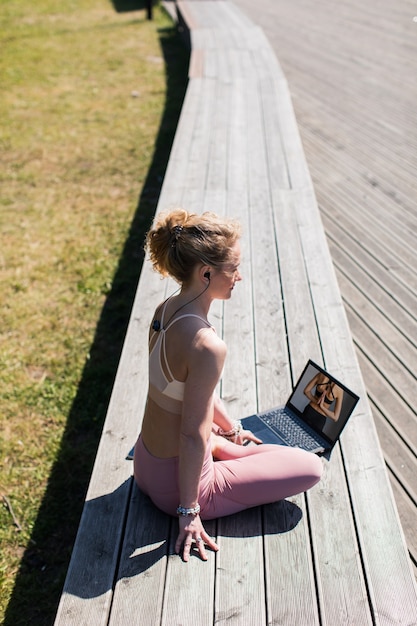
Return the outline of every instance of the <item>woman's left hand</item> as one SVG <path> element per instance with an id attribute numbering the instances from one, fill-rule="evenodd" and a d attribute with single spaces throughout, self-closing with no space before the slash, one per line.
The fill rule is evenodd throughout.
<path id="1" fill-rule="evenodd" d="M 193 516 L 179 517 L 179 534 L 178 534 L 175 546 L 175 551 L 178 555 L 182 551 L 182 557 L 184 562 L 188 562 L 193 543 L 194 543 L 202 560 L 207 561 L 207 556 L 205 546 L 208 546 L 211 550 L 216 551 L 219 549 L 216 543 L 208 534 L 204 528 L 199 515 Z"/>

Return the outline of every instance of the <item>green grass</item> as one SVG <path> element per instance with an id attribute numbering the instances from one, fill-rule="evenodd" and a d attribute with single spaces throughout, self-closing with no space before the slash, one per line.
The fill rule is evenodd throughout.
<path id="1" fill-rule="evenodd" d="M 0 101 L 0 215 L 1 237 L 0 260 L 0 365 L 1 377 L 0 440 L 0 620 L 7 624 L 52 624 L 62 587 L 108 403 L 143 257 L 142 240 L 154 212 L 184 92 L 187 66 L 186 52 L 166 14 L 156 6 L 152 23 L 146 20 L 145 10 L 117 13 L 108 0 L 67 0 L 62 4 L 49 0 L 0 0 L 0 77 L 3 91 Z"/>

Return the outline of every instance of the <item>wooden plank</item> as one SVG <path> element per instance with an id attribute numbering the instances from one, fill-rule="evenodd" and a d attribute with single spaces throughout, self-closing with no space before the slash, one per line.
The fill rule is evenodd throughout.
<path id="1" fill-rule="evenodd" d="M 325 462 L 325 472 L 319 485 L 307 494 L 308 508 L 312 533 L 313 552 L 317 571 L 317 587 L 322 625 L 344 624 L 348 626 L 352 624 L 373 624 L 372 612 L 369 605 L 365 579 L 367 574 L 362 569 L 355 529 L 356 511 L 351 509 L 349 492 L 346 482 L 345 470 L 338 445 L 332 452 L 330 463 Z"/>
<path id="2" fill-rule="evenodd" d="M 334 194 L 330 194 L 329 199 L 333 206 L 331 218 L 327 212 L 327 217 L 337 222 L 338 226 L 349 234 L 349 238 L 365 249 L 367 254 L 371 256 L 387 271 L 392 275 L 393 279 L 399 282 L 417 298 L 417 273 L 412 265 L 414 253 L 407 245 L 393 238 L 392 233 L 383 232 L 386 230 L 373 225 L 373 220 L 360 215 L 355 215 L 354 206 L 348 214 L 336 208 L 337 203 Z"/>
<path id="3" fill-rule="evenodd" d="M 197 79 L 200 83 L 198 87 L 199 89 L 199 114 L 194 119 L 193 133 L 189 150 L 187 156 L 187 165 L 184 183 L 184 196 L 181 203 L 186 207 L 190 206 L 189 202 L 186 198 L 189 194 L 197 191 L 201 192 L 205 188 L 209 156 L 210 142 L 210 132 L 212 127 L 213 111 L 215 104 L 217 93 L 217 86 L 216 81 Z"/>
<path id="4" fill-rule="evenodd" d="M 385 461 L 391 474 L 394 475 L 398 483 L 411 501 L 417 506 L 417 476 L 415 471 L 417 451 L 411 449 L 401 438 L 397 436 L 394 430 L 385 417 L 371 400 L 371 402 L 377 430 L 380 442 L 383 448 L 385 443 L 387 452 L 384 453 Z"/>
<path id="5" fill-rule="evenodd" d="M 190 5 L 190 2 L 183 2 L 180 0 L 176 0 L 177 11 L 179 16 L 187 25 L 187 29 L 191 31 L 198 30 L 201 25 L 198 20 L 197 16 L 192 5 Z"/>
<path id="6" fill-rule="evenodd" d="M 280 135 L 287 162 L 289 180 L 291 188 L 298 189 L 311 188 L 312 186 L 310 175 L 304 155 L 290 96 L 289 91 L 282 88 L 282 82 L 277 80 L 272 82 L 275 92 L 275 96 L 277 109 L 281 122 L 281 131 Z"/>
<path id="7" fill-rule="evenodd" d="M 273 235 L 274 225 L 267 159 L 262 103 L 255 82 L 250 84 L 247 95 L 248 145 L 248 173 L 251 244 L 251 261 L 253 276 L 253 313 L 256 327 L 255 338 L 258 396 L 258 409 L 261 410 L 281 403 L 286 397 L 290 380 L 289 373 L 288 349 L 285 339 L 286 332 L 283 309 L 278 257 Z"/>
<path id="8" fill-rule="evenodd" d="M 169 548 L 167 540 L 171 524 L 171 518 L 158 510 L 140 491 L 134 483 L 131 499 L 115 589 L 109 625 L 117 625 L 125 623 L 140 624 L 159 624 L 161 619 L 165 580 Z"/>
<path id="9" fill-rule="evenodd" d="M 398 504 L 399 512 L 402 526 L 405 535 L 408 539 L 408 545 L 410 556 L 411 566 L 413 569 L 415 577 L 417 573 L 417 544 L 415 530 L 415 502 L 411 501 L 400 485 L 397 481 L 395 476 L 391 473 L 391 482 L 396 501 Z"/>
<path id="10" fill-rule="evenodd" d="M 360 378 L 349 329 L 346 319 L 346 315 L 343 307 L 335 273 L 323 228 L 319 227 L 321 220 L 313 190 L 308 188 L 304 191 L 299 193 L 294 206 L 297 216 L 300 241 L 302 246 L 308 280 L 315 312 L 316 321 L 326 365 L 338 376 L 343 377 L 347 385 L 353 386 Z M 325 348 L 325 341 L 327 345 L 327 354 Z"/>
<path id="11" fill-rule="evenodd" d="M 131 486 L 131 479 L 128 479 L 113 491 L 92 497 L 89 495 L 85 504 L 63 592 L 54 624 L 93 624 L 103 625 L 107 624 L 113 595 L 113 584 L 118 558 L 118 553 L 123 533 L 123 518 Z"/>
<path id="12" fill-rule="evenodd" d="M 395 301 L 407 314 L 401 318 L 401 325 L 404 323 L 406 327 L 415 329 L 415 325 L 417 306 L 417 299 L 411 292 L 388 272 L 384 272 L 378 262 L 364 250 L 360 244 L 350 239 L 344 231 L 334 224 L 332 224 L 332 240 L 336 245 L 332 245 L 332 251 L 336 259 L 337 248 L 344 248 L 348 253 L 348 257 L 354 258 L 356 265 L 360 268 L 365 268 L 366 274 L 371 278 L 370 282 L 374 284 L 374 293 L 377 285 L 382 298 L 384 292 L 388 293 L 391 299 Z M 328 226 L 328 221 L 323 214 L 323 222 Z M 413 331 L 410 336 L 412 341 L 416 340 Z M 407 324 L 406 317 L 412 319 Z"/>
<path id="13" fill-rule="evenodd" d="M 253 355 L 253 318 L 251 312 L 252 298 L 252 272 L 250 250 L 250 239 L 251 235 L 249 217 L 248 184 L 246 175 L 248 146 L 246 107 L 246 84 L 240 80 L 232 89 L 230 105 L 230 117 L 228 121 L 227 172 L 226 184 L 227 190 L 227 214 L 238 218 L 242 226 L 242 237 L 241 244 L 242 256 L 240 269 L 243 279 L 236 287 L 233 294 L 233 308 L 226 304 L 225 313 L 224 337 L 228 346 L 228 354 L 225 366 L 225 375 L 222 385 L 222 395 L 227 403 L 228 412 L 232 418 L 239 419 L 246 414 L 250 414 L 256 405 L 256 392 L 255 365 Z M 247 320 L 242 320 L 238 314 L 239 310 L 245 314 Z"/>
<path id="14" fill-rule="evenodd" d="M 357 318 L 358 324 L 365 326 L 375 335 L 382 348 L 389 351 L 398 362 L 396 369 L 400 366 L 416 378 L 414 371 L 415 363 L 415 347 L 409 339 L 393 325 L 390 319 L 376 308 L 369 296 L 358 289 L 356 285 L 343 274 L 338 273 L 338 281 L 343 292 L 347 307 L 354 310 L 354 314 Z"/>
<path id="15" fill-rule="evenodd" d="M 218 542 L 220 549 L 217 556 L 216 594 L 214 624 L 240 626 L 248 620 L 266 625 L 265 586 L 263 564 L 263 547 L 261 509 L 257 507 L 232 516 L 218 519 Z"/>
<path id="16" fill-rule="evenodd" d="M 297 218 L 296 207 L 302 200 L 299 192 L 291 191 L 274 191 L 275 229 L 279 258 L 282 288 L 282 296 L 284 304 L 289 351 L 292 369 L 292 383 L 294 384 L 308 359 L 311 358 L 318 363 L 322 363 L 322 356 L 313 303 L 311 298 L 309 282 Z"/>
<path id="17" fill-rule="evenodd" d="M 363 297 L 368 297 L 377 311 L 382 315 L 387 318 L 397 331 L 406 336 L 407 340 L 417 347 L 417 338 L 415 335 L 415 321 L 410 315 L 397 301 L 392 298 L 392 294 L 387 290 L 380 288 L 373 275 L 368 273 L 364 267 L 355 259 L 350 256 L 350 250 L 345 250 L 342 240 L 338 238 L 337 245 L 333 238 L 328 237 L 329 245 L 341 283 L 346 284 L 344 281 L 348 281 L 352 282 Z"/>
<path id="18" fill-rule="evenodd" d="M 378 195 L 369 193 L 369 185 L 363 185 L 363 192 L 366 196 L 366 202 L 368 206 L 373 205 L 377 206 L 381 218 L 377 222 L 363 210 L 363 203 L 352 197 L 351 183 L 343 178 L 330 188 L 324 182 L 322 186 L 323 192 L 334 207 L 330 217 L 337 221 L 346 213 L 340 208 L 349 203 L 351 208 L 348 215 L 347 230 L 349 230 L 349 222 L 359 225 L 364 233 L 370 238 L 370 234 L 391 253 L 393 257 L 413 271 L 414 257 L 410 255 L 414 252 L 415 239 L 413 230 L 417 225 L 417 220 L 399 211 L 398 207 L 393 209 L 392 202 L 383 199 Z M 366 241 L 361 234 L 358 238 L 364 246 Z M 390 258 L 389 264 L 393 263 Z"/>
<path id="19" fill-rule="evenodd" d="M 204 27 L 217 30 L 223 28 L 238 28 L 240 29 L 253 26 L 252 22 L 247 18 L 245 14 L 238 10 L 233 3 L 217 0 L 215 5 L 210 1 L 199 0 L 198 2 L 187 3 L 188 15 L 192 16 L 193 23 L 189 27 L 196 28 L 196 20 L 200 25 L 204 24 Z M 185 3 L 178 3 L 182 5 Z"/>
<path id="20" fill-rule="evenodd" d="M 253 29 L 254 25 L 252 21 L 246 16 L 246 14 L 239 10 L 236 5 L 232 2 L 227 1 L 223 3 L 224 17 L 222 21 L 228 23 L 233 23 L 240 28 L 244 28 Z"/>
<path id="21" fill-rule="evenodd" d="M 282 292 L 279 262 L 276 248 L 271 242 L 271 234 L 274 230 L 274 223 L 271 208 L 268 213 L 264 213 L 262 220 L 254 215 L 252 219 L 252 266 L 254 291 L 253 300 L 255 324 L 255 346 L 257 377 L 258 401 L 258 411 L 282 404 L 288 396 L 288 391 L 291 387 L 291 367 L 286 336 L 286 330 L 285 313 L 282 298 Z"/>
<path id="22" fill-rule="evenodd" d="M 229 120 L 231 117 L 231 109 L 230 105 L 232 89 L 231 85 L 226 82 L 219 82 L 217 87 L 214 106 L 211 118 L 209 142 L 209 151 L 207 165 L 207 174 L 205 184 L 207 190 L 221 190 L 226 193 L 226 181 L 228 156 L 227 152 L 228 148 Z"/>
<path id="23" fill-rule="evenodd" d="M 308 514 L 304 495 L 300 495 L 264 507 L 264 532 L 268 618 L 268 624 L 302 624 L 307 626 L 320 624 L 319 613 L 314 576 L 307 573 L 313 572 L 313 566 L 308 525 Z"/>
<path id="24" fill-rule="evenodd" d="M 382 345 L 378 338 L 369 327 L 362 324 L 356 313 L 349 309 L 347 309 L 349 316 L 349 324 L 355 334 L 356 340 L 356 344 L 364 351 L 363 346 L 366 345 L 366 354 L 380 372 L 387 371 L 391 372 L 390 377 L 385 379 L 386 383 L 393 389 L 396 395 L 401 397 L 405 404 L 411 407 L 415 407 L 414 396 L 414 391 L 416 387 L 416 378 L 414 374 L 406 369 L 399 367 L 399 361 L 386 346 Z M 358 331 L 360 326 L 360 334 Z"/>
<path id="25" fill-rule="evenodd" d="M 200 108 L 201 100 L 201 91 L 199 81 L 195 79 L 189 82 L 173 144 L 170 155 L 158 204 L 161 207 L 167 208 L 181 205 L 183 196 L 188 167 L 188 156 L 191 149 L 191 144 L 193 139 L 194 127 L 198 118 L 198 112 Z"/>
<path id="26" fill-rule="evenodd" d="M 303 142 L 307 151 L 317 150 L 323 163 L 311 163 L 311 170 L 318 180 L 323 180 L 323 169 L 325 169 L 325 161 L 329 160 L 330 165 L 327 182 L 345 179 L 351 184 L 351 199 L 357 198 L 357 202 L 364 204 L 360 191 L 365 188 L 365 196 L 377 193 L 380 198 L 381 206 L 387 206 L 389 215 L 389 205 L 394 213 L 402 213 L 402 219 L 404 223 L 413 218 L 414 211 L 413 198 L 416 192 L 414 180 L 411 176 L 411 172 L 407 172 L 407 163 L 401 163 L 402 159 L 398 157 L 398 163 L 394 164 L 392 151 L 388 147 L 384 148 L 386 153 L 381 156 L 376 151 L 372 153 L 373 169 L 369 170 L 369 165 L 371 139 L 369 139 L 367 150 L 362 154 L 355 154 L 356 150 L 353 145 L 355 134 L 352 129 L 349 137 L 337 137 L 337 124 L 346 126 L 348 119 L 335 120 L 336 128 L 335 133 L 329 128 L 326 132 L 310 128 L 306 119 L 304 123 L 303 134 Z M 380 146 L 372 146 L 374 151 L 384 149 Z M 321 192 L 321 185 L 317 190 L 319 196 Z M 311 107 L 318 104 L 313 100 Z M 361 133 L 358 127 L 357 134 Z M 309 103 L 311 98 L 307 96 Z"/>
<path id="27" fill-rule="evenodd" d="M 213 624 L 213 619 L 215 584 L 215 574 L 216 558 L 215 553 L 207 551 L 208 561 L 203 563 L 193 550 L 189 562 L 185 565 L 179 557 L 173 553 L 178 532 L 178 522 L 174 519 L 170 540 L 170 555 L 168 562 L 161 625 L 168 626 L 175 624 L 180 624 L 184 626 L 195 626 L 195 624 Z M 205 522 L 204 525 L 207 532 L 212 536 L 216 537 L 216 522 Z M 143 623 L 151 623 L 147 620 Z"/>
<path id="28" fill-rule="evenodd" d="M 245 280 L 236 286 L 233 295 L 233 308 L 226 306 L 223 319 L 222 334 L 228 346 L 228 354 L 221 386 L 222 395 L 226 402 L 230 415 L 236 419 L 242 417 L 242 411 L 254 405 L 255 395 L 255 385 L 252 338 L 253 334 L 252 317 L 250 313 L 251 291 L 251 280 Z M 219 89 L 225 95 L 216 99 L 216 107 L 212 122 L 211 161 L 215 174 L 208 175 L 206 194 L 210 195 L 212 189 L 221 188 L 227 201 L 226 211 L 229 215 L 242 217 L 241 221 L 244 229 L 242 245 L 243 255 L 241 268 L 244 276 L 250 271 L 250 258 L 245 252 L 245 245 L 248 241 L 248 230 L 245 226 L 246 207 L 247 201 L 244 196 L 244 183 L 239 190 L 239 203 L 233 206 L 229 194 L 229 187 L 233 187 L 229 165 L 231 161 L 241 163 L 241 157 L 245 157 L 242 147 L 245 142 L 245 137 L 239 115 L 231 105 L 231 97 L 236 102 L 239 97 L 229 84 L 222 83 Z"/>
<path id="29" fill-rule="evenodd" d="M 281 137 L 283 121 L 277 109 L 276 100 L 275 84 L 270 77 L 260 77 L 258 88 L 261 94 L 263 123 L 265 136 L 269 178 L 269 183 L 272 189 L 289 189 L 291 184 L 287 161 L 287 156 L 283 145 L 283 141 Z M 282 89 L 286 90 L 287 86 L 285 82 L 282 82 Z"/>
<path id="30" fill-rule="evenodd" d="M 362 351 L 358 345 L 358 357 L 361 369 L 366 377 L 367 383 L 367 391 L 372 401 L 384 415 L 386 419 L 401 439 L 406 443 L 413 453 L 417 450 L 417 439 L 416 416 L 415 408 L 407 405 L 402 398 L 400 394 L 388 383 L 383 371 L 381 372 L 376 366 Z"/>
<path id="31" fill-rule="evenodd" d="M 189 71 L 189 79 L 199 78 L 203 77 L 204 73 L 205 59 L 204 50 L 200 49 L 194 45 L 191 53 Z"/>

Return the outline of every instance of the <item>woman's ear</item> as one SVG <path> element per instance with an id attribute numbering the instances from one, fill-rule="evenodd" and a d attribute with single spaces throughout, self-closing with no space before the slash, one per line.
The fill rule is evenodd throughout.
<path id="1" fill-rule="evenodd" d="M 200 277 L 202 278 L 203 282 L 208 282 L 209 283 L 211 279 L 211 269 L 209 266 L 205 265 L 201 268 L 200 273 Z"/>

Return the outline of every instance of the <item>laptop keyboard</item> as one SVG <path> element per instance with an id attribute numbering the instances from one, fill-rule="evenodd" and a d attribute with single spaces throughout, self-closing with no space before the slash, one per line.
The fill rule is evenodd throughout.
<path id="1" fill-rule="evenodd" d="M 308 450 L 314 450 L 323 443 L 314 436 L 314 431 L 308 432 L 308 425 L 298 425 L 296 416 L 289 416 L 283 407 L 262 414 L 261 417 L 263 421 L 276 430 L 289 446 L 297 447 L 301 447 Z"/>

